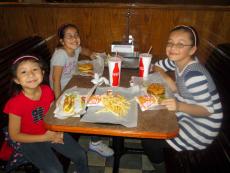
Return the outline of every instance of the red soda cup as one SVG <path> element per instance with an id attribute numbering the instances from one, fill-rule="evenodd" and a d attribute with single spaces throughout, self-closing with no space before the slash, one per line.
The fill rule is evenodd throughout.
<path id="1" fill-rule="evenodd" d="M 152 54 L 146 53 L 142 53 L 141 55 L 140 53 L 139 60 L 139 77 L 147 78 L 149 73 L 150 66 L 152 59 Z"/>
<path id="2" fill-rule="evenodd" d="M 121 67 L 121 57 L 117 56 L 110 58 L 108 60 L 109 73 L 110 85 L 114 87 L 116 87 L 120 85 L 120 81 Z"/>

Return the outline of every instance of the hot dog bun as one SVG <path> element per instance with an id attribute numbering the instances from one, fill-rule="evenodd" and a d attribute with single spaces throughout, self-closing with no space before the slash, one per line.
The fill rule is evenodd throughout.
<path id="1" fill-rule="evenodd" d="M 67 113 L 73 113 L 75 109 L 75 100 L 76 96 L 74 95 L 65 95 L 63 107 L 63 111 Z"/>

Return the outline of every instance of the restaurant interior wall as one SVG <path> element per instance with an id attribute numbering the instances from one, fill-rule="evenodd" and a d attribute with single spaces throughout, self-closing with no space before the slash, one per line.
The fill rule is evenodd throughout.
<path id="1" fill-rule="evenodd" d="M 45 0 L 43 1 L 57 3 L 57 2 L 62 3 L 87 3 L 93 2 L 100 3 L 104 2 L 109 3 L 141 3 L 158 4 L 194 4 L 213 5 L 226 5 L 230 3 L 229 0 Z M 26 0 L 27 1 L 34 1 L 32 0 Z M 21 0 L 21 1 L 25 1 L 25 0 Z"/>
<path id="2" fill-rule="evenodd" d="M 18 41 L 26 37 L 36 35 L 46 38 L 55 34 L 59 26 L 64 23 L 73 23 L 79 26 L 82 45 L 90 48 L 95 51 L 110 53 L 110 46 L 113 41 L 125 41 L 129 33 L 134 37 L 134 42 L 136 50 L 141 52 L 145 52 L 152 46 L 152 52 L 155 58 L 163 58 L 165 55 L 165 45 L 169 32 L 174 26 L 182 24 L 194 26 L 198 31 L 200 38 L 200 50 L 198 53 L 204 62 L 211 51 L 212 48 L 219 44 L 230 42 L 230 6 L 222 6 L 212 5 L 208 6 L 200 5 L 185 5 L 155 4 L 127 4 L 95 3 L 83 3 L 74 4 L 70 3 L 30 4 L 20 4 L 0 4 L 0 46 L 1 48 Z M 56 36 L 47 43 L 52 53 L 58 41 Z"/>

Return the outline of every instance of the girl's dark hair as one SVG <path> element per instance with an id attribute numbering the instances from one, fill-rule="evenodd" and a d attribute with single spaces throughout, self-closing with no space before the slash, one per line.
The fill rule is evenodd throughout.
<path id="1" fill-rule="evenodd" d="M 171 34 L 174 30 L 175 31 L 182 30 L 189 33 L 190 35 L 190 37 L 192 41 L 192 45 L 194 46 L 198 46 L 199 42 L 198 34 L 195 28 L 191 26 L 182 25 L 178 25 L 180 26 L 177 26 L 170 31 Z"/>
<path id="2" fill-rule="evenodd" d="M 57 34 L 59 39 L 63 39 L 65 34 L 66 29 L 72 27 L 70 28 L 75 28 L 77 31 L 79 35 L 79 30 L 77 26 L 73 24 L 65 24 L 61 25 L 58 29 L 58 33 Z"/>
<path id="3" fill-rule="evenodd" d="M 42 70 L 46 71 L 46 67 L 44 61 L 40 58 L 36 57 L 38 56 L 28 55 L 24 55 L 20 56 L 14 59 L 11 66 L 11 82 L 10 95 L 13 96 L 17 95 L 22 89 L 21 85 L 20 85 L 16 83 L 15 83 L 14 79 L 18 78 L 17 77 L 17 74 L 16 74 L 18 66 L 23 62 L 26 61 L 30 61 L 38 63 L 41 69 Z"/>

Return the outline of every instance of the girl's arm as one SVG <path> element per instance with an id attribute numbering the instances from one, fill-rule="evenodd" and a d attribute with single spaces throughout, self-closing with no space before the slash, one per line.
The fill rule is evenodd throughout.
<path id="1" fill-rule="evenodd" d="M 177 92 L 177 89 L 175 81 L 160 67 L 156 66 L 154 66 L 153 71 L 155 72 L 159 72 L 164 79 L 167 83 L 169 87 L 172 91 L 173 92 Z"/>
<path id="2" fill-rule="evenodd" d="M 61 143 L 63 136 L 62 134 L 57 132 L 47 131 L 45 134 L 41 135 L 35 135 L 25 134 L 20 132 L 21 126 L 21 118 L 18 116 L 13 114 L 9 114 L 9 134 L 12 140 L 19 142 L 27 143 L 38 142 L 43 142 L 48 141 L 53 142 L 57 142 Z"/>
<path id="3" fill-rule="evenodd" d="M 53 75 L 52 81 L 53 79 L 53 88 L 55 96 L 55 98 L 58 98 L 60 96 L 61 92 L 61 78 L 63 70 L 63 66 L 54 66 L 53 69 L 53 73 L 52 77 Z"/>
<path id="4" fill-rule="evenodd" d="M 188 104 L 183 102 L 178 102 L 177 105 L 177 111 L 184 112 L 191 115 L 200 116 L 209 116 L 211 114 L 207 109 L 202 106 L 192 104 Z"/>
<path id="5" fill-rule="evenodd" d="M 168 110 L 173 111 L 182 112 L 195 116 L 209 116 L 211 114 L 207 109 L 202 106 L 192 104 L 188 104 L 183 102 L 179 102 L 175 100 L 177 99 L 167 99 L 163 100 L 161 104 L 166 106 Z"/>
<path id="6" fill-rule="evenodd" d="M 96 58 L 95 54 L 96 53 L 87 48 L 82 47 L 81 50 L 80 54 L 84 56 L 89 57 L 92 59 Z"/>
<path id="7" fill-rule="evenodd" d="M 184 83 L 186 87 L 188 92 L 192 95 L 193 101 L 191 101 L 187 103 L 183 102 L 179 102 L 174 99 L 169 99 L 162 102 L 169 110 L 173 110 L 181 112 L 184 112 L 191 115 L 198 116 L 207 116 L 214 112 L 214 109 L 215 101 L 212 100 L 212 96 L 209 90 L 209 85 L 207 77 L 206 77 L 202 72 L 198 71 L 193 70 L 195 71 L 190 71 L 185 75 L 184 79 Z M 180 97 L 179 95 L 177 96 L 180 101 Z M 213 97 L 217 97 L 215 94 Z"/>

